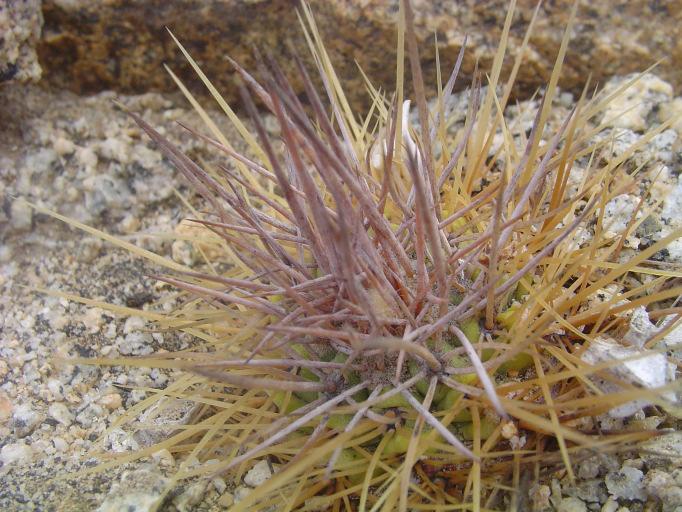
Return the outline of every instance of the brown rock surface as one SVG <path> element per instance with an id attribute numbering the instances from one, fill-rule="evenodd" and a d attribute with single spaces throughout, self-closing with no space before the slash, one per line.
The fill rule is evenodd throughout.
<path id="1" fill-rule="evenodd" d="M 126 93 L 175 88 L 161 66 L 165 62 L 191 82 L 197 81 L 164 28 L 171 27 L 227 98 L 234 97 L 233 72 L 224 56 L 228 54 L 252 70 L 251 45 L 282 54 L 287 39 L 306 54 L 295 11 L 297 0 L 109 0 L 103 3 L 87 0 L 44 0 L 45 31 L 38 50 L 49 83 L 83 93 L 112 89 Z M 600 84 L 608 77 L 643 70 L 659 59 L 666 58 L 656 73 L 679 89 L 682 84 L 682 0 L 597 0 L 581 3 L 561 83 L 565 89 L 580 90 L 589 74 Z M 364 88 L 354 60 L 380 85 L 393 89 L 398 0 L 310 0 L 333 61 L 356 99 L 363 97 Z M 483 69 L 489 69 L 508 7 L 508 0 L 431 1 L 413 0 L 427 81 L 435 84 L 433 34 L 437 33 L 444 68 L 452 65 L 465 35 L 469 33 L 469 50 L 462 69 L 469 75 L 478 59 Z M 526 95 L 548 80 L 573 0 L 544 1 L 526 60 L 519 73 L 517 92 Z M 536 2 L 532 0 L 519 0 L 511 32 L 510 49 L 519 48 Z"/>

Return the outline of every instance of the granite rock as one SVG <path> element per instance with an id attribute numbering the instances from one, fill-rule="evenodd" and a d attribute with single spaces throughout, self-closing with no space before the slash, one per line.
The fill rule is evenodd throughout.
<path id="1" fill-rule="evenodd" d="M 0 2 L 0 83 L 12 80 L 20 82 L 35 81 L 40 79 L 42 72 L 37 56 L 35 47 L 40 37 L 43 20 L 41 8 L 41 0 L 10 0 Z"/>
<path id="2" fill-rule="evenodd" d="M 130 512 L 150 512 L 157 509 L 158 504 L 162 499 L 168 480 L 153 466 L 124 473 L 119 482 L 114 483 L 105 499 L 97 510 L 99 512 L 117 512 L 123 510 Z"/>
<path id="3" fill-rule="evenodd" d="M 632 467 L 624 466 L 617 472 L 611 472 L 606 475 L 605 482 L 607 488 L 610 495 L 627 500 L 635 500 L 644 501 L 646 494 L 642 484 L 643 474 L 640 470 Z"/>
<path id="4" fill-rule="evenodd" d="M 177 178 L 172 166 L 165 163 L 158 148 L 154 147 L 126 113 L 114 105 L 113 99 L 142 116 L 192 158 L 216 159 L 216 151 L 207 151 L 205 143 L 187 133 L 177 122 L 201 131 L 202 121 L 191 108 L 181 108 L 183 100 L 152 93 L 135 96 L 120 96 L 109 91 L 83 99 L 66 91 L 46 90 L 38 86 L 10 84 L 0 92 L 0 195 L 0 238 L 15 235 L 24 236 L 36 226 L 36 213 L 18 197 L 57 210 L 62 214 L 116 234 L 131 234 L 138 231 L 149 210 L 174 197 L 174 189 L 181 189 L 183 182 Z M 221 129 L 230 136 L 231 131 L 224 117 L 214 116 Z M 82 254 L 85 259 L 97 256 L 98 249 L 92 255 Z M 173 230 L 169 220 L 169 226 L 158 231 Z"/>

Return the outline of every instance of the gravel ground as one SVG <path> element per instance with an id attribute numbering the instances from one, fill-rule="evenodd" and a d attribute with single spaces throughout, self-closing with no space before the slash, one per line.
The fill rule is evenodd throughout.
<path id="1" fill-rule="evenodd" d="M 37 87 L 0 90 L 0 109 L 6 117 L 0 142 L 0 239 L 0 510 L 116 510 L 147 511 L 178 463 L 169 452 L 100 474 L 79 475 L 75 472 L 97 465 L 91 454 L 94 450 L 123 451 L 147 441 L 127 438 L 124 430 L 101 440 L 101 434 L 126 410 L 146 397 L 134 387 L 163 388 L 173 377 L 171 372 L 146 369 L 68 365 L 66 357 L 133 355 L 187 347 L 193 341 L 182 334 L 146 332 L 142 318 L 117 318 L 107 311 L 32 292 L 27 286 L 60 290 L 115 304 L 145 309 L 171 292 L 149 276 L 159 270 L 111 246 L 26 207 L 17 197 L 23 197 L 188 264 L 194 259 L 187 246 L 157 234 L 172 232 L 187 213 L 175 194 L 176 189 L 196 205 L 200 204 L 135 126 L 111 101 L 115 96 L 106 92 L 86 99 L 61 92 L 56 96 Z M 528 487 L 528 506 L 534 510 L 627 512 L 647 511 L 682 512 L 682 433 L 671 433 L 631 452 L 617 455 L 597 455 L 579 465 L 577 484 L 555 479 Z M 657 177 L 653 198 L 667 197 L 627 243 L 624 258 L 648 246 L 682 223 L 682 120 L 635 155 L 630 165 L 648 162 L 642 171 L 644 187 Z M 682 112 L 682 97 L 674 99 L 669 85 L 652 75 L 628 99 L 638 106 L 616 123 L 619 136 L 606 158 L 615 158 L 629 144 L 673 112 Z M 194 158 L 215 159 L 215 155 L 172 122 L 179 120 L 200 127 L 198 117 L 176 96 L 146 95 L 115 98 L 156 126 L 164 126 L 168 137 Z M 169 496 L 165 510 L 218 510 L 226 508 L 270 475 L 270 467 L 256 465 L 241 483 L 219 479 L 186 483 Z M 606 216 L 616 224 L 633 211 L 637 194 L 624 195 L 606 207 Z M 682 241 L 678 240 L 655 257 L 668 267 L 681 268 Z M 574 98 L 564 93 L 556 104 L 557 120 L 567 113 Z M 180 421 L 188 421 L 191 414 L 176 403 Z M 596 418 L 602 427 L 614 418 Z M 606 129 L 599 137 L 612 137 L 612 129 Z"/>

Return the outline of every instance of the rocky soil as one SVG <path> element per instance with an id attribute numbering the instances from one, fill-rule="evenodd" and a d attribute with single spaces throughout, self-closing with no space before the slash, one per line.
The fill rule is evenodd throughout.
<path id="1" fill-rule="evenodd" d="M 150 332 L 141 317 L 118 318 L 109 312 L 31 291 L 30 287 L 59 290 L 132 308 L 146 308 L 169 295 L 169 290 L 150 277 L 159 270 L 108 244 L 28 208 L 22 197 L 187 264 L 195 259 L 191 247 L 168 236 L 188 213 L 179 196 L 195 206 L 202 206 L 159 153 L 112 99 L 139 113 L 194 158 L 210 161 L 220 158 L 175 122 L 201 128 L 201 120 L 172 89 L 160 66 L 165 61 L 188 73 L 162 28 L 167 24 L 179 35 L 230 97 L 231 86 L 225 52 L 247 61 L 248 43 L 274 49 L 295 24 L 290 2 L 149 2 L 101 2 L 44 0 L 0 3 L 0 79 L 7 82 L 0 86 L 0 488 L 0 510 L 108 511 L 123 510 L 145 511 L 159 497 L 180 461 L 164 450 L 140 462 L 93 474 L 79 474 L 97 464 L 92 452 L 122 453 L 150 443 L 150 439 L 118 431 L 101 436 L 124 412 L 148 396 L 136 388 L 161 389 L 174 377 L 172 372 L 117 367 L 73 366 L 63 361 L 70 357 L 134 355 L 186 347 L 193 341 L 178 334 Z M 589 69 L 599 79 L 644 68 L 661 56 L 669 58 L 613 111 L 631 109 L 599 137 L 616 137 L 610 158 L 671 115 L 682 116 L 682 50 L 679 25 L 682 1 L 636 2 L 599 2 L 579 10 L 576 35 L 563 81 L 567 92 L 556 103 L 557 120 L 567 113 Z M 528 510 L 628 512 L 647 511 L 681 512 L 682 504 L 682 434 L 673 432 L 627 454 L 595 456 L 579 465 L 577 484 L 556 478 L 528 487 Z M 356 57 L 379 83 L 391 83 L 392 66 L 396 1 L 312 2 L 335 62 L 347 63 L 340 73 L 349 79 L 349 90 L 362 91 L 351 60 Z M 656 179 L 653 197 L 662 201 L 626 244 L 631 253 L 653 243 L 682 223 L 682 119 L 658 136 L 632 159 L 633 168 L 644 162 L 645 185 Z M 464 31 L 470 32 L 470 50 L 463 69 L 470 72 L 477 57 L 483 67 L 490 61 L 505 11 L 506 1 L 475 2 L 476 8 L 463 8 L 459 2 L 415 2 L 421 36 L 428 42 L 436 29 L 446 65 L 461 45 Z M 167 498 L 164 510 L 224 510 L 277 469 L 258 463 L 240 483 L 217 479 L 183 483 Z M 570 2 L 545 2 L 528 61 L 520 77 L 520 92 L 532 90 L 549 75 Z M 616 225 L 634 210 L 638 194 L 632 193 L 607 206 L 605 215 Z M 512 49 L 520 44 L 533 2 L 520 1 L 521 13 L 512 28 Z M 655 256 L 671 269 L 682 266 L 682 240 Z M 180 400 L 170 407 L 175 422 L 188 421 L 191 413 Z M 213 107 L 208 111 L 231 140 L 236 140 L 223 117 Z M 615 87 L 623 77 L 612 79 L 606 87 Z M 433 56 L 427 49 L 422 58 L 430 63 Z"/>

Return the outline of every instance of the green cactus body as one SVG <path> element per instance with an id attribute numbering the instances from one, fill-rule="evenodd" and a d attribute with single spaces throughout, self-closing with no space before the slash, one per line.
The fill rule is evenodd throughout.
<path id="1" fill-rule="evenodd" d="M 433 399 L 434 403 L 440 402 L 445 396 L 449 388 L 441 384 L 437 384 Z M 421 379 L 414 385 L 418 391 L 422 396 L 426 396 L 429 386 L 429 382 L 425 379 Z M 421 369 L 420 365 L 413 360 L 409 360 L 408 366 L 411 376 L 417 375 Z"/>
<path id="2" fill-rule="evenodd" d="M 445 396 L 437 405 L 437 410 L 448 412 L 455 406 L 462 396 L 462 393 L 453 389 L 449 389 Z M 471 412 L 467 409 L 463 409 L 453 418 L 452 422 L 464 422 L 471 421 Z"/>
<path id="3" fill-rule="evenodd" d="M 327 423 L 328 427 L 339 430 L 344 430 L 353 417 L 353 415 L 347 414 L 341 414 L 339 415 L 331 415 Z"/>
<path id="4" fill-rule="evenodd" d="M 513 302 L 511 306 L 504 311 L 498 314 L 496 318 L 498 323 L 508 331 L 513 327 L 516 321 L 519 312 L 521 308 L 521 304 L 517 302 Z"/>
<path id="5" fill-rule="evenodd" d="M 526 369 L 534 364 L 532 356 L 524 352 L 521 352 L 513 357 L 508 361 L 504 363 L 499 367 L 498 372 L 505 373 L 511 371 L 521 371 Z"/>
<path id="6" fill-rule="evenodd" d="M 349 448 L 344 448 L 341 452 L 337 460 L 336 467 L 343 469 L 344 465 L 356 465 L 355 463 L 362 458 L 357 452 Z M 346 476 L 353 485 L 360 485 L 365 479 L 364 466 L 361 466 L 359 470 Z M 375 475 L 378 473 L 376 470 Z"/>
<path id="7" fill-rule="evenodd" d="M 359 384 L 361 380 L 360 374 L 356 371 L 349 371 L 346 376 L 348 384 L 352 386 Z M 356 401 L 363 401 L 367 399 L 369 394 L 368 390 L 364 389 L 354 394 L 353 397 Z M 339 363 L 344 363 L 347 361 L 348 357 L 345 353 L 337 352 L 331 361 Z"/>
<path id="8" fill-rule="evenodd" d="M 290 394 L 287 401 L 287 392 L 283 391 L 272 391 L 270 394 L 279 411 L 288 414 L 304 406 L 307 402 L 298 397 L 294 394 Z"/>
<path id="9" fill-rule="evenodd" d="M 489 438 L 497 427 L 498 423 L 486 417 L 482 417 L 480 423 L 480 436 L 481 440 L 485 440 Z M 468 441 L 472 441 L 474 437 L 474 424 L 470 422 L 458 424 L 456 428 L 461 438 Z"/>
<path id="10" fill-rule="evenodd" d="M 388 456 L 397 455 L 401 455 L 407 452 L 413 432 L 413 426 L 405 426 L 397 429 L 391 434 L 392 436 L 390 440 L 385 444 L 383 454 Z M 420 435 L 420 443 L 431 432 L 429 429 L 424 429 Z M 434 455 L 438 453 L 438 450 L 434 448 L 427 448 L 424 453 L 430 455 Z"/>
<path id="11" fill-rule="evenodd" d="M 393 408 L 402 408 L 411 409 L 409 402 L 399 393 L 381 401 L 375 407 L 382 409 Z M 382 390 L 382 394 L 387 392 L 393 389 L 389 386 L 385 386 Z"/>
<path id="12" fill-rule="evenodd" d="M 533 358 L 528 354 L 523 351 L 504 363 L 499 367 L 498 372 L 502 373 L 506 373 L 509 371 L 520 371 L 530 367 L 533 363 Z M 515 301 L 507 310 L 498 314 L 497 319 L 498 323 L 508 331 L 512 329 L 517 321 L 523 308 L 523 304 Z"/>

